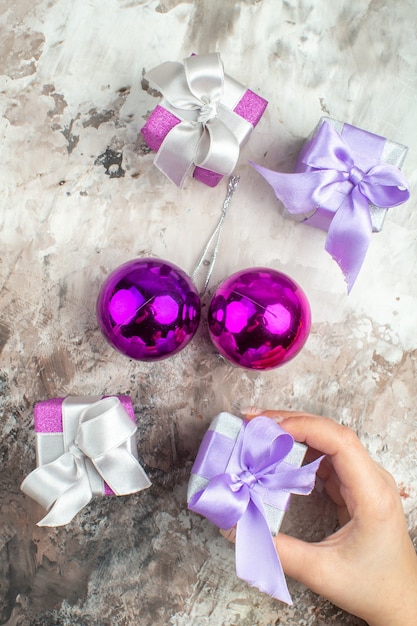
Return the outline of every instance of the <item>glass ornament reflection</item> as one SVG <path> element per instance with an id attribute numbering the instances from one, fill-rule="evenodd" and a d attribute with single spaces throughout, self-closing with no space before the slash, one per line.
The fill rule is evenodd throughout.
<path id="1" fill-rule="evenodd" d="M 262 267 L 241 270 L 224 281 L 217 289 L 211 301 L 208 314 L 208 324 L 210 337 L 214 345 L 223 357 L 235 365 L 243 368 L 257 370 L 269 370 L 280 366 L 292 359 L 300 352 L 308 337 L 311 325 L 311 311 L 306 295 L 298 284 L 286 275 L 273 269 Z"/>
<path id="2" fill-rule="evenodd" d="M 191 340 L 199 325 L 201 309 L 200 298 L 194 285 L 186 273 L 174 264 L 167 261 L 153 258 L 143 258 L 132 260 L 119 267 L 108 276 L 100 289 L 96 309 L 98 323 L 103 334 L 112 347 L 131 358 L 143 361 L 156 361 L 172 356 L 184 348 Z"/>

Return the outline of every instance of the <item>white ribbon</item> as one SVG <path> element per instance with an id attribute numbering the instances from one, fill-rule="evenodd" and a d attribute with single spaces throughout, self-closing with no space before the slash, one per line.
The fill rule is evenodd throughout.
<path id="1" fill-rule="evenodd" d="M 225 77 L 222 61 L 218 52 L 205 55 L 195 55 L 185 59 L 184 64 L 173 62 L 166 62 L 148 72 L 145 77 L 157 87 L 165 97 L 161 105 L 182 121 L 169 131 L 162 142 L 154 161 L 155 165 L 173 182 L 181 187 L 187 175 L 193 172 L 195 165 L 223 175 L 230 175 L 235 167 L 239 157 L 240 147 L 249 137 L 253 129 L 252 124 L 232 111 L 245 91 L 243 86 L 229 77 Z"/>
<path id="2" fill-rule="evenodd" d="M 86 406 L 85 401 L 77 404 L 77 398 L 67 398 L 62 405 L 64 431 L 65 451 L 56 460 L 38 467 L 27 476 L 21 486 L 23 492 L 34 499 L 50 512 L 37 524 L 41 526 L 59 526 L 69 523 L 78 512 L 90 501 L 97 489 L 97 480 L 105 481 L 116 495 L 127 495 L 147 488 L 151 484 L 146 474 L 131 450 L 131 440 L 137 429 L 117 397 L 107 397 Z"/>

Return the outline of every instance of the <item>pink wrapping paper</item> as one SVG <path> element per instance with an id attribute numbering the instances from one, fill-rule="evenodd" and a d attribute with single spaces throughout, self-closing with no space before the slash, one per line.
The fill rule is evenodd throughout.
<path id="1" fill-rule="evenodd" d="M 162 105 L 157 105 L 142 129 L 142 134 L 148 146 L 157 153 L 167 133 L 175 126 L 182 121 L 167 110 Z M 252 91 L 247 89 L 233 111 L 249 122 L 255 127 L 260 120 L 268 104 L 266 100 Z M 214 172 L 200 167 L 196 167 L 193 174 L 193 177 L 208 186 L 215 187 L 224 176 Z"/>
<path id="2" fill-rule="evenodd" d="M 46 454 L 48 454 L 48 437 L 61 434 L 63 430 L 62 413 L 62 404 L 65 398 L 61 397 L 59 398 L 52 398 L 45 401 L 38 402 L 34 407 L 34 428 L 36 435 L 36 445 L 37 465 L 40 466 L 40 459 Z M 130 396 L 117 396 L 126 412 L 135 424 L 135 416 L 132 402 Z M 104 481 L 103 486 L 103 495 L 116 495 Z M 132 447 L 133 452 L 137 457 L 136 443 Z"/>

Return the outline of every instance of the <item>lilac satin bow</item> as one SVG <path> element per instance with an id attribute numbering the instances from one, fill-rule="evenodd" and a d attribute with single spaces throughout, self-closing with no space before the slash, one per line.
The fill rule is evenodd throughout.
<path id="1" fill-rule="evenodd" d="M 278 199 L 282 202 L 291 214 L 305 214 L 311 210 L 326 206 L 326 200 L 336 191 L 342 183 L 350 183 L 351 187 L 335 213 L 328 230 L 325 248 L 339 265 L 345 277 L 350 292 L 362 265 L 368 248 L 372 231 L 369 203 L 382 208 L 394 207 L 406 201 L 409 197 L 409 186 L 406 179 L 397 167 L 379 161 L 365 172 L 356 166 L 353 152 L 342 136 L 326 120 L 320 127 L 303 156 L 302 163 L 313 170 L 307 172 L 287 174 L 275 172 L 253 163 L 250 163 L 272 186 Z M 366 139 L 363 147 L 366 152 Z"/>
<path id="2" fill-rule="evenodd" d="M 268 493 L 268 499 L 278 507 L 285 509 L 290 493 L 308 495 L 313 489 L 315 482 L 315 475 L 322 457 L 310 464 L 302 467 L 295 467 L 284 461 L 295 443 L 292 436 L 279 427 L 274 421 L 266 417 L 260 416 L 250 421 L 244 421 L 225 471 L 213 477 L 204 489 L 192 496 L 188 504 L 189 509 L 202 515 L 222 529 L 229 529 L 236 525 L 236 570 L 237 576 L 259 589 L 284 602 L 292 604 L 285 577 L 266 518 L 263 500 L 264 493 Z"/>

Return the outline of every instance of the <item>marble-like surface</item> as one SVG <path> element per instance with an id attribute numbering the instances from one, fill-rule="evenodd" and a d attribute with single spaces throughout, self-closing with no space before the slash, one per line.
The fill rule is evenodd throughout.
<path id="1" fill-rule="evenodd" d="M 396 475 L 412 537 L 417 540 L 416 368 L 417 176 L 417 45 L 417 8 L 415 2 L 382 0 L 282 0 L 88 0 L 1 0 L 0 5 L 0 142 L 1 160 L 0 301 L 1 395 L 0 624 L 15 625 L 266 626 L 281 624 L 315 626 L 361 623 L 293 581 L 288 581 L 295 605 L 290 608 L 248 587 L 234 576 L 234 550 L 209 522 L 186 510 L 185 495 L 190 468 L 206 426 L 217 412 L 245 405 L 299 409 L 330 415 L 355 429 L 374 458 Z M 313 329 L 302 353 L 284 368 L 262 373 L 235 369 L 219 357 L 210 343 L 204 321 L 191 345 L 174 357 L 154 364 L 130 361 L 107 345 L 96 326 L 95 303 L 99 287 L 112 268 L 136 256 L 153 255 L 171 260 L 189 273 L 217 221 L 225 193 L 225 181 L 213 190 L 191 179 L 179 191 L 155 167 L 139 131 L 159 100 L 143 79 L 143 73 L 162 62 L 212 50 L 220 50 L 227 72 L 270 101 L 266 113 L 243 150 L 236 172 L 242 177 L 227 218 L 209 289 L 243 266 L 266 265 L 285 271 L 302 285 L 312 305 Z M 389 211 L 383 231 L 374 235 L 360 276 L 349 298 L 339 268 L 323 250 L 325 233 L 287 220 L 267 184 L 246 164 L 249 158 L 271 168 L 290 171 L 302 142 L 324 113 L 409 145 L 404 170 L 410 181 L 412 196 L 407 204 Z M 57 395 L 131 393 L 137 415 L 139 455 L 154 484 L 147 492 L 121 498 L 94 499 L 66 528 L 50 529 L 35 526 L 43 511 L 18 489 L 23 477 L 35 467 L 33 403 Z M 319 489 L 309 498 L 294 499 L 283 529 L 308 540 L 322 537 L 336 525 L 333 507 Z M 204 299 L 203 320 L 211 292 Z"/>

